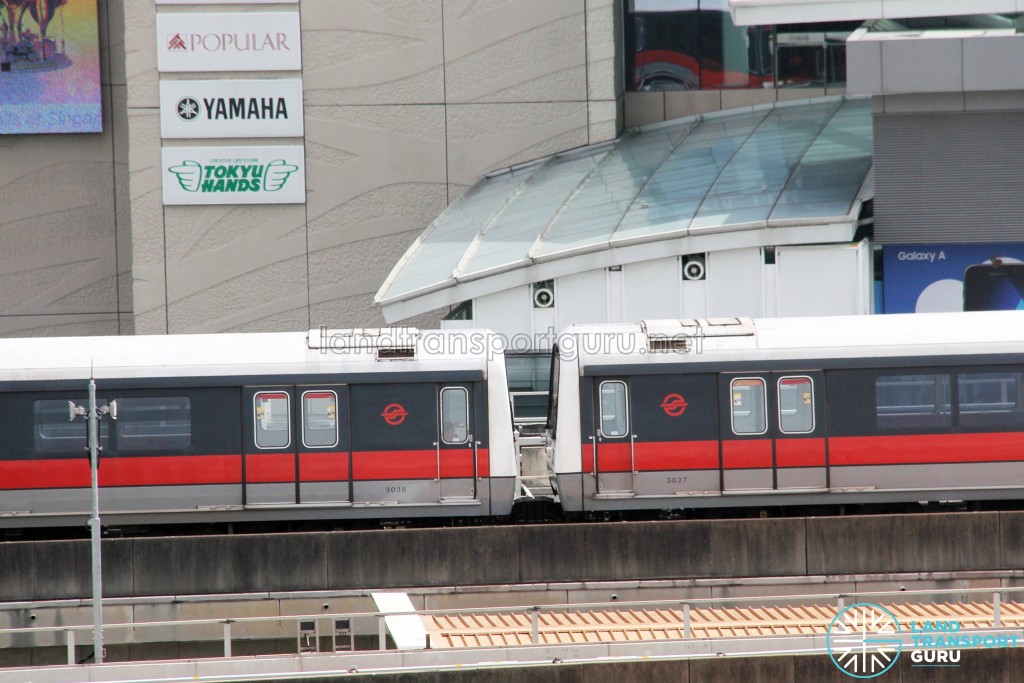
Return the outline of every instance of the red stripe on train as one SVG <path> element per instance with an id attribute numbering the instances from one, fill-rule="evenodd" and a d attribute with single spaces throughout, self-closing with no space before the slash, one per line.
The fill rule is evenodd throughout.
<path id="1" fill-rule="evenodd" d="M 191 456 L 162 456 L 100 459 L 99 482 L 101 487 L 206 484 L 237 484 L 241 482 L 241 458 L 237 455 L 195 455 Z M 88 460 L 83 458 L 71 460 L 0 461 L 0 489 L 12 490 L 24 489 L 86 488 L 92 484 Z"/>
<path id="2" fill-rule="evenodd" d="M 781 468 L 790 467 L 825 467 L 825 438 L 811 437 L 809 438 L 793 438 L 777 440 L 775 444 L 776 465 Z"/>
<path id="3" fill-rule="evenodd" d="M 347 451 L 318 451 L 299 454 L 299 469 L 300 481 L 305 482 L 349 481 L 349 455 Z"/>
<path id="4" fill-rule="evenodd" d="M 439 470 L 441 478 L 462 478 L 474 476 L 472 448 L 440 450 L 440 468 L 438 461 L 438 452 L 434 450 L 400 451 L 353 451 L 353 476 L 355 480 L 437 479 Z M 479 476 L 487 476 L 483 472 Z"/>
<path id="5" fill-rule="evenodd" d="M 635 442 L 631 459 L 629 442 L 600 443 L 598 450 L 600 461 L 597 466 L 603 472 L 630 471 L 632 464 L 635 471 L 664 471 L 714 469 L 719 469 L 719 442 L 715 440 L 701 441 L 671 442 Z M 591 444 L 584 444 L 582 448 L 581 466 L 584 473 L 594 473 L 593 448 Z"/>
<path id="6" fill-rule="evenodd" d="M 829 439 L 829 461 L 832 466 L 913 464 L 920 463 L 964 463 L 1024 460 L 1024 433 L 1009 433 L 945 434 L 898 436 L 833 437 Z"/>
<path id="7" fill-rule="evenodd" d="M 772 439 L 745 439 L 743 440 L 728 440 L 722 442 L 722 460 L 724 469 L 736 469 L 769 468 L 773 467 L 772 456 Z"/>

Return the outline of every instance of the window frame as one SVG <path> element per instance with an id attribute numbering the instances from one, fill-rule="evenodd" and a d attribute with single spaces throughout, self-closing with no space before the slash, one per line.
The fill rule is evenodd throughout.
<path id="1" fill-rule="evenodd" d="M 186 395 L 160 396 L 148 395 L 144 396 L 121 396 L 110 402 L 118 404 L 119 414 L 116 420 L 116 440 L 118 451 L 134 451 L 143 452 L 187 450 L 191 448 L 194 431 L 191 410 L 192 399 Z M 125 426 L 132 427 L 132 420 L 125 421 L 124 412 L 124 402 L 129 401 L 129 411 L 133 410 L 130 405 L 131 401 L 174 401 L 184 401 L 184 411 L 187 415 L 187 423 L 188 427 L 187 440 L 183 446 L 179 443 L 171 445 L 147 445 L 143 443 L 132 443 L 155 439 L 179 439 L 184 435 L 152 434 L 125 434 Z M 154 422 L 150 420 L 144 422 Z"/>
<path id="2" fill-rule="evenodd" d="M 309 449 L 328 448 L 334 448 L 338 446 L 340 439 L 339 417 L 338 415 L 339 399 L 337 391 L 326 389 L 310 389 L 302 392 L 300 396 L 301 424 L 301 439 L 303 448 Z M 310 394 L 329 394 L 333 396 L 335 413 L 334 422 L 334 440 L 333 444 L 311 445 L 307 442 L 307 422 L 306 397 Z M 314 430 L 317 431 L 327 431 L 325 430 Z"/>
<path id="3" fill-rule="evenodd" d="M 291 408 L 290 410 L 291 398 L 290 392 L 283 390 L 267 390 L 265 391 L 256 391 L 253 395 L 253 409 L 252 414 L 254 419 L 253 426 L 254 426 L 253 441 L 255 448 L 262 451 L 285 450 L 291 447 L 292 439 Z M 286 409 L 286 418 L 287 442 L 281 446 L 264 446 L 260 445 L 259 437 L 260 427 L 260 418 L 257 413 L 257 403 L 261 396 L 267 395 L 275 395 L 284 397 Z M 265 429 L 262 431 L 269 431 Z"/>
<path id="4" fill-rule="evenodd" d="M 815 396 L 814 382 L 813 378 L 807 375 L 786 375 L 778 378 L 777 385 L 777 407 L 779 432 L 786 435 L 801 434 L 809 434 L 814 432 L 817 426 L 816 421 Z M 806 380 L 810 387 L 810 428 L 806 430 L 788 430 L 783 428 L 783 416 L 782 393 L 781 391 L 783 384 L 787 380 Z"/>
<path id="5" fill-rule="evenodd" d="M 611 439 L 619 439 L 628 437 L 630 432 L 630 418 L 628 385 L 622 380 L 605 380 L 599 383 L 598 390 L 599 418 L 598 433 L 602 438 Z M 624 411 L 623 434 L 610 435 L 604 432 L 605 416 L 603 396 L 603 390 L 606 385 L 618 385 L 622 387 L 622 404 Z"/>
<path id="6" fill-rule="evenodd" d="M 439 419 L 440 435 L 442 443 L 449 445 L 461 445 L 468 444 L 471 438 L 470 421 L 470 409 L 469 392 L 466 387 L 456 386 L 441 387 L 441 389 L 438 395 L 439 405 Z M 451 441 L 446 438 L 445 431 L 446 406 L 445 401 L 445 392 L 456 391 L 462 392 L 465 400 L 465 408 L 464 415 L 465 419 L 464 430 L 464 435 L 461 440 Z"/>
<path id="7" fill-rule="evenodd" d="M 753 436 L 764 435 L 768 433 L 768 426 L 767 383 L 763 377 L 753 376 L 745 376 L 731 378 L 729 388 L 730 420 L 730 428 L 734 436 Z M 736 406 L 733 401 L 734 388 L 737 382 L 752 381 L 756 382 L 760 385 L 762 392 L 762 423 L 763 427 L 761 431 L 757 431 L 741 432 L 736 430 Z"/>

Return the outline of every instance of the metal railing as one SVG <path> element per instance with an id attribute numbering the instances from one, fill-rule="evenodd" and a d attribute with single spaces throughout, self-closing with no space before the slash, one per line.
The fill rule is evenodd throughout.
<path id="1" fill-rule="evenodd" d="M 1004 596 L 1024 593 L 1024 587 L 970 588 L 929 590 L 802 594 L 758 597 L 708 598 L 678 600 L 622 601 L 483 608 L 470 608 L 397 612 L 353 612 L 175 620 L 121 623 L 105 623 L 105 633 L 126 633 L 121 639 L 106 637 L 106 645 L 166 641 L 158 637 L 148 640 L 135 640 L 136 633 L 159 629 L 192 629 L 219 626 L 225 659 L 233 656 L 232 643 L 238 636 L 238 628 L 243 625 L 277 624 L 280 630 L 292 623 L 291 632 L 295 634 L 298 654 L 320 653 L 322 639 L 330 639 L 332 653 L 355 651 L 355 632 L 376 633 L 377 648 L 364 648 L 362 652 L 387 651 L 387 618 L 396 616 L 449 617 L 464 615 L 518 615 L 529 618 L 530 645 L 541 644 L 542 618 L 545 613 L 663 609 L 681 610 L 683 617 L 683 641 L 694 638 L 693 609 L 720 609 L 727 606 L 793 603 L 803 605 L 834 605 L 838 611 L 851 604 L 869 599 L 880 601 L 891 599 L 899 603 L 934 604 L 936 600 L 922 601 L 913 598 L 957 596 L 955 603 L 967 602 L 975 607 L 974 614 L 978 614 L 978 605 L 987 605 L 994 629 L 1001 629 Z M 92 630 L 92 624 L 41 626 L 0 629 L 0 638 L 51 633 L 59 640 L 62 633 L 69 666 L 77 663 L 76 646 L 91 644 L 88 639 L 80 641 L 78 635 Z M 968 601 L 969 596 L 991 597 L 980 604 Z M 207 641 L 216 639 L 208 637 L 194 639 Z M 287 637 L 282 630 L 276 638 Z M 727 636 L 709 640 L 724 640 Z"/>

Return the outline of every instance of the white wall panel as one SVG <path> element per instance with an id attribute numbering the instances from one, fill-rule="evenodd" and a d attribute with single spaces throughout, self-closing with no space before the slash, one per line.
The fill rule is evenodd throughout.
<path id="1" fill-rule="evenodd" d="M 635 321 L 647 319 L 674 318 L 682 317 L 681 282 L 680 262 L 677 257 L 667 258 L 630 264 L 623 267 L 625 286 L 625 321 Z"/>
<path id="2" fill-rule="evenodd" d="M 763 315 L 763 284 L 762 271 L 763 259 L 759 248 L 749 248 L 710 252 L 707 260 L 708 316 L 717 317 L 747 316 L 756 317 Z"/>

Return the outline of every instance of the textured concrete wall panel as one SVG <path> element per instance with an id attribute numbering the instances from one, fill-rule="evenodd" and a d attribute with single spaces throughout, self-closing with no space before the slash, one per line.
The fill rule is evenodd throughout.
<path id="1" fill-rule="evenodd" d="M 306 122 L 310 323 L 315 324 L 371 326 L 384 324 L 378 310 L 372 304 L 373 294 L 412 241 L 446 206 L 445 115 L 443 106 L 308 107 Z"/>
<path id="2" fill-rule="evenodd" d="M 583 0 L 514 0 L 483 2 L 476 0 L 448 0 L 444 5 L 445 85 L 448 103 L 485 102 L 545 102 L 586 100 L 586 32 Z"/>
<path id="3" fill-rule="evenodd" d="M 346 0 L 344 11 L 339 11 L 336 0 L 305 0 L 301 4 L 304 91 L 307 105 L 350 104 L 401 104 L 444 103 L 444 78 L 441 15 L 441 0 L 410 0 L 384 3 L 365 0 Z"/>
<path id="4" fill-rule="evenodd" d="M 136 333 L 141 334 L 167 334 L 166 307 L 166 286 L 160 145 L 159 114 L 155 109 L 128 109 L 130 223 L 131 227 L 131 256 L 133 287 L 132 300 Z"/>
<path id="5" fill-rule="evenodd" d="M 121 0 L 124 6 L 122 12 L 124 32 L 123 39 L 125 77 L 128 88 L 128 107 L 133 108 L 141 107 L 156 108 L 159 99 L 158 84 L 156 34 L 156 3 L 127 0 Z M 112 61 L 112 74 L 116 72 Z M 116 20 L 113 11 L 110 19 Z"/>
<path id="6" fill-rule="evenodd" d="M 620 48 L 622 44 L 622 9 L 620 0 L 586 0 L 587 96 L 589 100 L 613 101 L 623 94 L 623 78 L 622 71 L 618 66 L 621 62 Z"/>
<path id="7" fill-rule="evenodd" d="M 469 186 L 476 182 L 482 174 L 585 145 L 588 140 L 587 102 L 558 102 L 552 103 L 473 104 L 448 105 L 449 152 L 448 159 L 450 182 Z"/>

